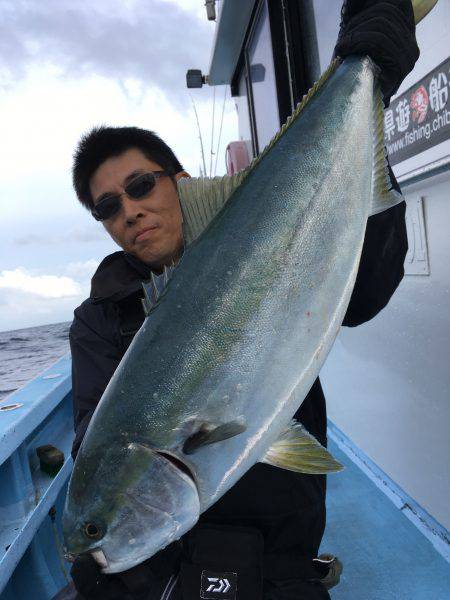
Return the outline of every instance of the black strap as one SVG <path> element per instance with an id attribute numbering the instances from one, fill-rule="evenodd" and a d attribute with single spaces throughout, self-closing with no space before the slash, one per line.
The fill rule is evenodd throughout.
<path id="1" fill-rule="evenodd" d="M 136 333 L 140 328 L 144 320 L 145 316 L 141 300 L 143 293 L 136 293 L 117 303 L 119 322 L 119 330 L 124 348 L 127 349 Z"/>

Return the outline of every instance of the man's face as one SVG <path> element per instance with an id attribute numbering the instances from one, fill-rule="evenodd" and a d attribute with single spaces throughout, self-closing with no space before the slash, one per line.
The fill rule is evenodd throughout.
<path id="1" fill-rule="evenodd" d="M 109 219 L 102 222 L 105 228 L 117 244 L 125 250 L 156 269 L 179 258 L 183 246 L 182 229 L 182 217 L 177 190 L 171 178 L 164 176 L 157 179 L 155 186 L 148 196 L 138 200 L 131 199 L 125 194 L 121 195 L 122 208 Z M 101 164 L 91 177 L 90 188 L 94 204 L 105 194 L 122 194 L 126 185 L 137 176 L 150 171 L 161 171 L 162 167 L 146 157 L 140 150 L 133 148 L 116 157 L 111 157 Z M 188 175 L 184 171 L 175 175 L 176 179 Z"/>

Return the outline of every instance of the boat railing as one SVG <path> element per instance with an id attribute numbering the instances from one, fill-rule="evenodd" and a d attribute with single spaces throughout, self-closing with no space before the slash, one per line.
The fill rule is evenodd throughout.
<path id="1" fill-rule="evenodd" d="M 63 557 L 61 531 L 61 517 L 66 489 L 72 466 L 70 453 L 73 436 L 71 385 L 71 360 L 69 354 L 56 362 L 23 387 L 0 402 L 0 600 L 10 600 L 20 598 L 49 599 L 69 581 L 68 566 Z"/>

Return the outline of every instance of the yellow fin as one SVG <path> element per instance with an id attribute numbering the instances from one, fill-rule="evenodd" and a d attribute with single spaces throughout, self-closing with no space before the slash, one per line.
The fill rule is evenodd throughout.
<path id="1" fill-rule="evenodd" d="M 337 472 L 343 470 L 344 466 L 334 459 L 332 455 L 309 433 L 301 423 L 293 420 L 290 424 L 282 433 L 278 439 L 269 449 L 261 461 L 270 465 L 301 473 L 314 474 L 323 474 L 331 472 Z"/>

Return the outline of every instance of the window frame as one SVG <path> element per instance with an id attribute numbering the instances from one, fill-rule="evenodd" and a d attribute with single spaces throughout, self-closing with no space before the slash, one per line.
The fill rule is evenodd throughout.
<path id="1" fill-rule="evenodd" d="M 231 92 L 233 97 L 239 95 L 239 83 L 241 76 L 245 78 L 248 111 L 252 141 L 252 149 L 254 158 L 262 150 L 259 146 L 256 124 L 256 115 L 250 73 L 249 49 L 254 37 L 256 27 L 263 5 L 267 6 L 273 56 L 277 99 L 279 114 L 279 128 L 292 113 L 296 105 L 307 92 L 314 81 L 311 65 L 311 61 L 307 54 L 308 48 L 306 41 L 308 34 L 315 37 L 315 31 L 307 31 L 311 26 L 311 18 L 307 18 L 306 12 L 312 10 L 307 0 L 281 0 L 274 2 L 267 0 L 257 0 L 252 13 L 241 51 L 231 83 Z"/>

